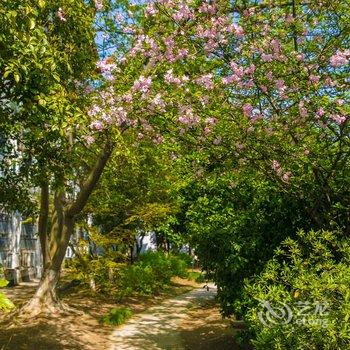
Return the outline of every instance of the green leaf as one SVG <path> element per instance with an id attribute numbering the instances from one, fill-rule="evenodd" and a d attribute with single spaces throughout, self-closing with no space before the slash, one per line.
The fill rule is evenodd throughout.
<path id="1" fill-rule="evenodd" d="M 33 30 L 34 29 L 36 25 L 35 20 L 31 18 L 29 22 L 30 26 L 30 30 Z"/>
<path id="2" fill-rule="evenodd" d="M 20 76 L 17 72 L 15 75 L 14 73 L 14 78 L 17 83 L 19 83 L 20 79 Z"/>
<path id="3" fill-rule="evenodd" d="M 8 285 L 8 281 L 3 279 L 0 279 L 0 288 L 6 287 Z"/>

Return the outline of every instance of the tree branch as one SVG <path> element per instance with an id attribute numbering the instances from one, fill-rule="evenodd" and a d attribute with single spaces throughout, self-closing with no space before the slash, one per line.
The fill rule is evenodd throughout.
<path id="1" fill-rule="evenodd" d="M 111 156 L 114 146 L 110 139 L 108 138 L 103 149 L 98 158 L 94 166 L 91 170 L 86 180 L 83 184 L 80 191 L 77 196 L 76 200 L 69 206 L 66 212 L 66 216 L 73 217 L 81 212 L 86 204 L 92 192 L 97 184 L 110 156 Z"/>

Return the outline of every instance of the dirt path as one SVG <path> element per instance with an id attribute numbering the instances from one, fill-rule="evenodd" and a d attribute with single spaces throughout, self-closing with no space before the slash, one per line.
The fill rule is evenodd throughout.
<path id="1" fill-rule="evenodd" d="M 183 295 L 165 301 L 158 306 L 151 307 L 147 311 L 132 318 L 128 323 L 114 331 L 111 339 L 113 344 L 110 350 L 180 350 L 218 349 L 223 350 L 229 349 L 233 350 L 236 349 L 233 338 L 233 333 L 229 328 L 228 324 L 224 325 L 217 309 L 211 304 L 216 294 L 216 289 L 214 285 L 209 285 L 209 292 L 204 288 L 196 289 Z M 208 313 L 209 310 L 213 311 Z"/>
<path id="2" fill-rule="evenodd" d="M 43 317 L 23 324 L 17 322 L 9 327 L 6 323 L 0 323 L 0 350 L 121 350 L 125 349 L 132 350 L 144 349 L 151 350 L 163 349 L 168 350 L 237 350 L 234 340 L 232 327 L 227 322 L 223 321 L 214 300 L 216 289 L 212 284 L 209 292 L 197 285 L 191 285 L 190 281 L 178 280 L 176 284 L 167 294 L 144 298 L 139 297 L 127 299 L 124 304 L 115 304 L 112 299 L 105 300 L 98 295 L 86 295 L 84 291 L 70 292 L 62 297 L 65 302 L 81 313 L 62 316 Z M 135 314 L 129 322 L 122 327 L 103 326 L 98 322 L 99 318 L 113 307 L 129 306 Z M 3 290 L 18 306 L 24 303 L 34 292 L 37 286 L 37 282 L 25 283 L 13 288 L 7 288 Z"/>

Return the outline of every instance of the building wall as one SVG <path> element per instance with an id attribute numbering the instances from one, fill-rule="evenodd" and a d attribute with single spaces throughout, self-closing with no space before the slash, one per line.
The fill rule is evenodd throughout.
<path id="1" fill-rule="evenodd" d="M 40 278 L 42 270 L 42 263 L 39 240 L 36 234 L 37 232 L 37 228 L 35 224 L 31 224 L 29 223 L 23 224 L 21 215 L 17 213 L 10 214 L 0 213 L 0 263 L 3 267 L 5 276 L 12 284 L 16 284 L 22 281 L 27 281 L 36 278 Z"/>

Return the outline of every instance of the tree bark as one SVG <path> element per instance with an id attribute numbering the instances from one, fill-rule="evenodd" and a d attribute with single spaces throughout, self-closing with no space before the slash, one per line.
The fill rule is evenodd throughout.
<path id="1" fill-rule="evenodd" d="M 49 260 L 48 239 L 48 228 L 49 206 L 49 187 L 46 181 L 41 187 L 41 191 L 40 212 L 38 226 L 38 232 L 41 248 L 42 257 L 43 261 L 43 272 L 48 265 Z"/>
<path id="2" fill-rule="evenodd" d="M 38 288 L 34 295 L 20 311 L 20 315 L 32 317 L 42 313 L 54 313 L 64 311 L 66 308 L 59 300 L 56 293 L 56 289 L 60 274 L 61 266 L 71 237 L 74 231 L 74 225 L 76 216 L 81 212 L 86 204 L 102 173 L 113 150 L 113 146 L 109 140 L 107 140 L 105 146 L 83 185 L 74 202 L 72 203 L 66 203 L 65 189 L 59 190 L 55 193 L 54 200 L 54 208 L 52 218 L 52 226 L 50 232 L 50 241 L 49 247 L 43 239 L 43 244 L 45 251 L 45 259 L 44 272 Z M 39 225 L 41 233 L 41 239 L 45 238 L 43 233 L 47 232 L 47 222 L 46 213 L 48 210 L 48 188 L 42 186 L 41 197 L 41 207 Z"/>
<path id="3" fill-rule="evenodd" d="M 21 313 L 24 314 L 28 314 L 32 317 L 42 313 L 54 313 L 64 311 L 65 307 L 59 300 L 56 293 L 56 289 L 60 274 L 61 267 L 70 238 L 74 230 L 74 218 L 67 216 L 65 212 L 63 215 L 63 220 L 62 224 L 54 225 L 50 233 L 51 240 L 54 241 L 53 248 L 55 252 L 51 255 L 51 259 L 47 264 L 38 288 L 36 292 L 26 305 L 22 308 Z"/>

